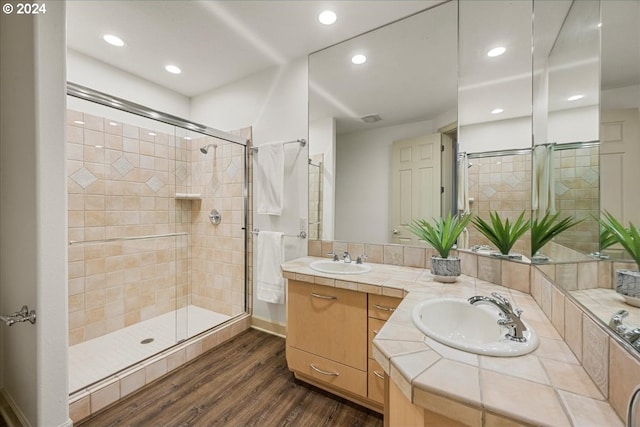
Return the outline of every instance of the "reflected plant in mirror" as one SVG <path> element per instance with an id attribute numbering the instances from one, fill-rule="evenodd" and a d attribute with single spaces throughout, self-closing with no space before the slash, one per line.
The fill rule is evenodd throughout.
<path id="1" fill-rule="evenodd" d="M 490 220 L 486 221 L 480 217 L 474 217 L 473 223 L 480 233 L 481 233 L 495 245 L 499 252 L 491 252 L 490 255 L 502 258 L 522 260 L 523 256 L 519 254 L 512 253 L 511 251 L 517 240 L 523 236 L 529 229 L 531 220 L 525 219 L 525 213 L 523 210 L 515 221 L 510 221 L 509 218 L 502 219 L 498 212 L 490 212 Z"/>
<path id="2" fill-rule="evenodd" d="M 568 216 L 559 221 L 560 211 L 553 215 L 549 211 L 541 218 L 534 218 L 531 224 L 531 236 L 532 258 L 532 262 L 539 263 L 544 262 L 548 262 L 549 258 L 544 255 L 540 252 L 545 245 L 561 233 L 580 223 L 583 220 L 576 220 L 575 218 Z"/>
<path id="3" fill-rule="evenodd" d="M 610 239 L 621 245 L 626 251 L 636 264 L 636 267 L 640 266 L 640 230 L 630 222 L 627 228 L 619 222 L 611 213 L 604 211 L 600 220 L 601 226 L 610 234 Z M 616 278 L 615 287 L 617 292 L 622 294 L 628 304 L 638 307 L 640 307 L 640 272 L 623 269 L 618 269 L 616 272 Z"/>

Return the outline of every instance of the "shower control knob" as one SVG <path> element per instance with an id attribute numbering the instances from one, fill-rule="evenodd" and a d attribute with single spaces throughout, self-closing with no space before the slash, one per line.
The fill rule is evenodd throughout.
<path id="1" fill-rule="evenodd" d="M 398 235 L 400 234 L 399 230 L 395 229 L 393 229 L 392 232 L 393 235 Z"/>
<path id="2" fill-rule="evenodd" d="M 217 225 L 220 224 L 221 220 L 221 215 L 218 210 L 214 209 L 210 211 L 209 217 L 210 221 L 213 225 Z"/>

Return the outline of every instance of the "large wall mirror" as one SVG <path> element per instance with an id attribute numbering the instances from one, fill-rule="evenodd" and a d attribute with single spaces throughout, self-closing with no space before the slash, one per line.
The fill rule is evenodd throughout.
<path id="1" fill-rule="evenodd" d="M 309 55 L 309 145 L 311 164 L 309 229 L 311 238 L 376 243 L 412 243 L 409 234 L 402 225 L 414 217 L 433 217 L 452 209 L 455 126 L 457 110 L 457 2 L 448 2 L 313 54 Z M 412 159 L 410 169 L 398 167 L 398 157 Z M 367 57 L 364 63 L 356 64 L 351 61 L 358 54 Z M 441 157 L 440 143 L 446 148 Z"/>
<path id="2" fill-rule="evenodd" d="M 624 0 L 490 1 L 450 1 L 309 56 L 310 166 L 310 186 L 310 238 L 368 243 L 413 243 L 399 232 L 404 219 L 393 220 L 393 205 L 403 188 L 394 176 L 394 147 L 403 150 L 417 140 L 425 148 L 434 134 L 448 151 L 440 156 L 440 167 L 417 179 L 430 189 L 423 192 L 440 204 L 434 214 L 400 203 L 412 216 L 429 217 L 455 209 L 487 217 L 491 210 L 513 219 L 523 210 L 533 220 L 549 209 L 583 221 L 542 248 L 541 266 L 564 276 L 572 278 L 569 295 L 607 323 L 616 306 L 625 302 L 602 280 L 620 266 L 636 267 L 623 250 L 615 246 L 604 249 L 599 246 L 599 228 L 596 218 L 601 210 L 608 210 L 624 223 L 640 224 L 640 199 L 637 195 L 640 168 L 640 2 Z M 465 246 L 468 250 L 488 243 L 471 228 Z M 526 235 L 514 250 L 523 254 L 525 263 L 533 255 Z M 640 310 L 627 305 L 630 326 L 640 327 Z M 578 271 L 594 285 L 592 289 L 581 289 Z M 355 53 L 367 55 L 366 63 L 358 65 L 350 62 Z M 457 186 L 465 178 L 469 185 L 461 198 Z M 459 168 L 457 156 L 465 154 L 469 167 Z M 487 56 L 494 47 L 504 47 L 501 55 Z M 430 148 L 418 150 L 425 158 L 434 157 Z"/>

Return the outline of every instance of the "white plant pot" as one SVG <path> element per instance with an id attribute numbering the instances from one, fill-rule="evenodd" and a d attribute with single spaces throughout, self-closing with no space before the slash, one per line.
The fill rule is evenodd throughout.
<path id="1" fill-rule="evenodd" d="M 431 273 L 436 281 L 446 283 L 452 283 L 457 281 L 457 277 L 461 275 L 461 268 L 460 259 L 457 257 L 452 257 L 444 258 L 435 255 L 431 257 Z"/>
<path id="2" fill-rule="evenodd" d="M 633 306 L 640 307 L 640 271 L 624 270 L 616 270 L 616 282 L 615 280 L 616 291 L 622 295 L 627 303 Z"/>

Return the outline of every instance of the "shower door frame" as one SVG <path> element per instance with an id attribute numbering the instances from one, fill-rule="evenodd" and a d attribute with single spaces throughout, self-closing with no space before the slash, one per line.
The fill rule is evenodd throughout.
<path id="1" fill-rule="evenodd" d="M 67 82 L 67 95 L 114 109 L 197 133 L 243 146 L 244 150 L 243 204 L 244 213 L 242 227 L 244 231 L 244 313 L 230 317 L 232 321 L 239 316 L 250 314 L 249 295 L 249 261 L 248 254 L 249 236 L 247 232 L 249 221 L 249 182 L 250 176 L 248 164 L 250 140 L 166 113 L 114 96 L 71 82 Z M 187 337 L 186 341 L 196 338 L 201 334 Z M 171 233 L 175 235 L 183 233 Z M 176 345 L 183 341 L 177 341 Z"/>

